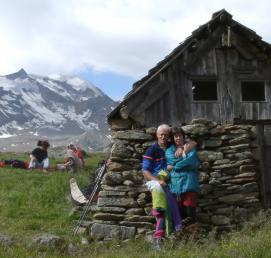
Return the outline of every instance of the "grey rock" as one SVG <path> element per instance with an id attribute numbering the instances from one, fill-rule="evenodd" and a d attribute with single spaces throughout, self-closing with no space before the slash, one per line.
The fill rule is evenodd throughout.
<path id="1" fill-rule="evenodd" d="M 124 216 L 125 215 L 110 213 L 97 213 L 93 215 L 94 219 L 108 221 L 118 221 L 123 220 Z"/>
<path id="2" fill-rule="evenodd" d="M 81 244 L 85 245 L 89 244 L 89 242 L 87 238 L 83 237 L 82 239 L 81 237 Z"/>
<path id="3" fill-rule="evenodd" d="M 135 236 L 136 230 L 136 228 L 134 227 L 130 227 L 122 226 L 120 227 L 121 229 L 121 239 L 125 240 L 126 239 L 131 239 Z"/>
<path id="4" fill-rule="evenodd" d="M 153 136 L 152 136 L 141 131 L 131 130 L 128 130 L 124 131 L 120 131 L 116 132 L 116 133 L 113 137 L 113 139 L 118 138 L 116 139 L 131 140 L 135 140 L 148 141 L 153 140 Z"/>
<path id="5" fill-rule="evenodd" d="M 257 167 L 254 165 L 243 165 L 241 166 L 240 167 L 240 172 L 256 172 L 257 171 Z"/>
<path id="6" fill-rule="evenodd" d="M 229 175 L 234 175 L 239 173 L 239 171 L 238 167 L 230 167 L 228 168 L 223 168 L 222 170 L 224 174 Z"/>
<path id="7" fill-rule="evenodd" d="M 222 197 L 219 198 L 219 202 L 220 201 L 227 203 L 234 203 L 240 201 L 245 200 L 245 196 L 242 194 L 238 194 L 238 193 L 236 194 L 226 195 Z"/>
<path id="8" fill-rule="evenodd" d="M 126 195 L 126 192 L 116 191 L 100 191 L 99 193 L 99 197 L 103 197 L 116 196 L 120 196 L 122 197 Z"/>
<path id="9" fill-rule="evenodd" d="M 87 227 L 81 226 L 79 226 L 76 231 L 76 235 L 85 235 L 87 232 Z"/>
<path id="10" fill-rule="evenodd" d="M 138 193 L 136 192 L 129 192 L 126 194 L 130 197 L 135 198 L 138 196 Z"/>
<path id="11" fill-rule="evenodd" d="M 186 132 L 184 133 L 195 135 L 203 135 L 207 133 L 208 131 L 208 129 L 205 125 L 201 124 L 193 124 L 191 125 L 187 125 L 182 127 L 182 129 Z"/>
<path id="12" fill-rule="evenodd" d="M 78 250 L 79 250 L 76 245 L 72 244 L 74 243 L 69 243 L 67 249 L 68 254 L 71 256 L 77 256 L 78 254 Z"/>
<path id="13" fill-rule="evenodd" d="M 156 135 L 157 128 L 155 127 L 150 127 L 146 129 L 146 133 L 151 135 L 155 137 Z"/>
<path id="14" fill-rule="evenodd" d="M 146 216 L 138 215 L 135 215 L 131 216 L 127 216 L 125 219 L 125 221 L 136 222 L 154 222 L 154 217 L 152 216 Z"/>
<path id="15" fill-rule="evenodd" d="M 102 183 L 103 184 L 114 186 L 112 185 L 118 185 L 122 183 L 123 182 L 123 178 L 121 174 L 122 173 L 116 172 L 114 172 L 110 171 L 106 173 L 103 178 Z"/>
<path id="16" fill-rule="evenodd" d="M 216 165 L 229 164 L 231 161 L 228 159 L 222 159 L 220 160 L 215 160 L 213 164 Z"/>
<path id="17" fill-rule="evenodd" d="M 147 188 L 144 186 L 126 186 L 122 185 L 118 186 L 114 186 L 102 185 L 102 189 L 104 190 L 113 191 L 123 191 L 139 193 L 144 192 L 148 192 Z"/>
<path id="18" fill-rule="evenodd" d="M 225 130 L 223 126 L 218 126 L 216 127 L 211 129 L 210 132 L 211 135 L 219 135 L 225 133 Z"/>
<path id="19" fill-rule="evenodd" d="M 244 134 L 238 137 L 234 137 L 236 138 L 229 140 L 229 143 L 230 145 L 243 144 L 249 143 L 250 139 L 249 141 L 250 135 L 248 134 Z"/>
<path id="20" fill-rule="evenodd" d="M 221 178 L 221 173 L 216 171 L 215 172 L 211 172 L 210 175 L 211 177 L 216 178 Z"/>
<path id="21" fill-rule="evenodd" d="M 245 172 L 247 173 L 238 174 L 240 175 L 235 175 L 234 178 L 250 177 L 252 177 L 256 176 L 256 173 L 254 172 Z"/>
<path id="22" fill-rule="evenodd" d="M 151 146 L 157 142 L 154 140 L 150 141 L 148 141 L 143 143 L 142 146 L 144 149 L 145 149 Z"/>
<path id="23" fill-rule="evenodd" d="M 252 126 L 250 125 L 236 125 L 226 124 L 228 125 L 224 125 L 224 128 L 227 130 L 237 130 L 241 129 L 245 131 L 249 131 L 250 130 Z"/>
<path id="24" fill-rule="evenodd" d="M 204 183 L 208 182 L 209 178 L 209 177 L 208 173 L 204 172 L 200 172 L 199 175 L 199 179 L 200 183 Z"/>
<path id="25" fill-rule="evenodd" d="M 231 145 L 230 148 L 234 150 L 249 149 L 249 144 L 247 143 L 245 144 Z"/>
<path id="26" fill-rule="evenodd" d="M 251 151 L 246 151 L 237 153 L 230 154 L 226 154 L 225 157 L 231 159 L 235 159 L 242 160 L 250 158 L 254 157 L 253 156 Z"/>
<path id="27" fill-rule="evenodd" d="M 129 157 L 131 156 L 132 152 L 128 147 L 122 144 L 113 144 L 112 148 L 111 149 L 111 156 L 114 157 L 120 157 L 124 158 Z"/>
<path id="28" fill-rule="evenodd" d="M 131 227 L 142 228 L 147 228 L 152 229 L 154 228 L 154 224 L 146 222 L 133 222 L 127 221 L 124 221 L 120 222 L 120 225 Z"/>
<path id="29" fill-rule="evenodd" d="M 234 210 L 234 207 L 233 206 L 229 206 L 231 207 L 219 208 L 215 210 L 214 211 L 215 214 L 224 215 L 232 215 Z"/>
<path id="30" fill-rule="evenodd" d="M 140 154 L 142 155 L 143 154 L 145 150 L 142 146 L 143 145 L 137 144 L 135 146 L 135 151 Z"/>
<path id="31" fill-rule="evenodd" d="M 217 180 L 219 179 L 212 178 L 209 182 L 210 185 L 217 185 L 221 184 L 221 181 Z"/>
<path id="32" fill-rule="evenodd" d="M 206 148 L 211 148 L 220 147 L 222 144 L 222 140 L 220 139 L 207 139 L 209 140 L 204 140 L 203 143 L 204 144 Z"/>
<path id="33" fill-rule="evenodd" d="M 204 223 L 209 224 L 211 222 L 211 218 L 209 214 L 205 213 L 198 213 L 197 215 L 197 219 L 200 223 Z"/>
<path id="34" fill-rule="evenodd" d="M 12 246 L 14 243 L 14 241 L 12 237 L 8 235 L 0 235 L 0 246 Z"/>
<path id="35" fill-rule="evenodd" d="M 255 177 L 241 177 L 243 178 L 238 178 L 230 179 L 226 181 L 227 183 L 236 184 L 244 184 L 249 182 L 253 182 L 257 180 L 256 179 Z"/>
<path id="36" fill-rule="evenodd" d="M 141 208 L 130 208 L 132 209 L 128 209 L 125 213 L 125 214 L 130 215 L 143 215 L 144 214 L 144 210 Z"/>
<path id="37" fill-rule="evenodd" d="M 229 217 L 224 216 L 220 215 L 214 215 L 216 216 L 212 216 L 211 220 L 214 225 L 226 225 L 230 224 L 230 220 Z"/>
<path id="38" fill-rule="evenodd" d="M 102 240 L 106 238 L 109 239 L 119 239 L 123 240 L 131 238 L 135 237 L 134 236 L 136 231 L 134 227 L 128 227 L 116 225 L 100 224 L 96 223 L 92 226 L 91 231 L 91 237 L 95 240 Z"/>
<path id="39" fill-rule="evenodd" d="M 209 129 L 213 128 L 217 126 L 217 123 L 212 121 L 207 120 L 204 118 L 195 118 L 197 119 L 193 119 L 191 122 L 192 126 L 194 124 L 201 124 L 205 126 Z"/>
<path id="40" fill-rule="evenodd" d="M 146 204 L 146 200 L 141 198 L 139 198 L 138 197 L 137 202 L 140 207 L 144 207 Z"/>
<path id="41" fill-rule="evenodd" d="M 242 192 L 255 192 L 259 191 L 259 187 L 257 183 L 255 182 L 250 182 L 252 183 L 248 183 L 243 185 L 242 186 L 240 190 Z"/>
<path id="42" fill-rule="evenodd" d="M 131 186 L 135 185 L 135 183 L 133 181 L 129 180 L 125 180 L 123 183 L 124 185 Z"/>
<path id="43" fill-rule="evenodd" d="M 115 207 L 113 206 L 124 207 L 138 207 L 137 202 L 135 202 L 133 198 L 99 198 L 98 201 L 97 205 L 100 207 L 106 206 L 110 206 Z"/>
<path id="44" fill-rule="evenodd" d="M 98 207 L 98 211 L 106 213 L 123 213 L 127 210 L 125 208 L 119 207 Z"/>
<path id="45" fill-rule="evenodd" d="M 216 166 L 213 166 L 214 171 L 215 170 L 219 170 L 224 169 L 222 170 L 228 169 L 240 167 L 242 165 L 249 164 L 253 163 L 253 160 L 249 159 L 245 159 L 243 160 L 233 161 L 229 164 L 224 164 Z"/>
<path id="46" fill-rule="evenodd" d="M 123 171 L 132 169 L 132 166 L 130 165 L 128 165 L 124 163 L 117 162 L 113 162 L 109 164 L 108 169 L 110 171 Z"/>
<path id="47" fill-rule="evenodd" d="M 51 249 L 58 248 L 62 248 L 64 245 L 65 244 L 64 239 L 58 236 L 52 234 L 42 233 L 44 234 L 40 234 L 34 237 L 32 241 L 35 246 L 42 247 L 46 247 Z"/>
<path id="48" fill-rule="evenodd" d="M 227 187 L 227 190 L 234 192 L 238 192 L 239 191 L 240 193 L 242 186 L 240 185 L 229 185 L 231 186 Z"/>
<path id="49" fill-rule="evenodd" d="M 143 176 L 142 171 L 136 170 L 133 170 L 129 171 L 123 171 L 122 174 L 124 179 L 127 180 L 133 181 L 136 184 L 142 184 L 143 182 Z"/>
<path id="50" fill-rule="evenodd" d="M 241 129 L 229 130 L 230 135 L 231 134 L 238 135 L 246 134 L 249 129 L 249 128 L 245 129 Z"/>
<path id="51" fill-rule="evenodd" d="M 91 237 L 95 240 L 102 240 L 106 237 L 109 237 L 113 239 L 120 239 L 121 237 L 121 235 L 120 226 L 116 225 L 102 224 L 95 223 L 91 228 Z"/>
<path id="52" fill-rule="evenodd" d="M 147 198 L 147 194 L 145 193 L 140 193 L 138 196 L 139 199 L 146 199 Z"/>
<path id="53" fill-rule="evenodd" d="M 200 166 L 200 170 L 207 171 L 210 169 L 210 162 L 206 161 L 202 161 L 204 162 L 201 162 Z"/>
<path id="54" fill-rule="evenodd" d="M 200 187 L 200 192 L 202 195 L 206 195 L 212 191 L 213 187 L 211 185 L 207 184 L 201 184 Z"/>
<path id="55" fill-rule="evenodd" d="M 234 138 L 234 136 L 232 135 L 223 135 L 219 138 L 222 140 L 229 140 Z"/>
<path id="56" fill-rule="evenodd" d="M 201 162 L 202 161 L 212 161 L 219 160 L 223 159 L 223 154 L 222 152 L 210 151 L 198 151 L 198 156 Z"/>

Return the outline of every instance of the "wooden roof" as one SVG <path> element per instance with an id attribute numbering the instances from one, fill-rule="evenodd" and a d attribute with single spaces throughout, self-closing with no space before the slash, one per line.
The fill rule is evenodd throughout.
<path id="1" fill-rule="evenodd" d="M 147 75 L 138 81 L 133 84 L 133 89 L 125 96 L 123 100 L 108 116 L 108 121 L 109 121 L 118 114 L 121 107 L 128 103 L 131 98 L 135 97 L 140 90 L 165 69 L 175 60 L 188 48 L 194 44 L 201 39 L 209 36 L 218 26 L 222 25 L 226 26 L 230 26 L 233 31 L 246 38 L 251 42 L 270 54 L 271 54 L 271 45 L 261 39 L 263 38 L 254 31 L 232 19 L 232 15 L 223 9 L 214 13 L 213 14 L 211 19 L 206 23 L 202 25 L 197 29 L 193 31 L 191 35 L 182 42 L 168 55 L 154 67 L 150 69 Z"/>

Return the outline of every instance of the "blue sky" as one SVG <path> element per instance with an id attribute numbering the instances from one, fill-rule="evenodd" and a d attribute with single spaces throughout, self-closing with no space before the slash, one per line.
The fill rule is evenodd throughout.
<path id="1" fill-rule="evenodd" d="M 210 20 L 212 13 L 224 8 L 233 15 L 234 19 L 255 31 L 267 41 L 271 43 L 271 22 L 270 17 L 271 1 L 264 0 L 258 1 L 236 0 L 137 0 L 47 0 L 40 1 L 34 0 L 0 0 L 0 57 L 0 75 L 10 74 L 24 68 L 28 73 L 48 76 L 57 74 L 70 75 L 78 75 L 90 81 L 115 100 L 120 100 L 132 88 L 132 84 L 146 75 L 153 66 L 167 55 L 181 42 L 202 24 Z"/>
<path id="2" fill-rule="evenodd" d="M 89 81 L 99 88 L 114 100 L 118 101 L 122 99 L 128 92 L 128 91 L 132 89 L 132 85 L 135 81 L 135 79 L 129 76 L 121 75 L 111 72 L 96 72 L 92 70 L 84 70 L 86 71 L 82 71 L 77 75 L 80 76 L 80 77 Z"/>

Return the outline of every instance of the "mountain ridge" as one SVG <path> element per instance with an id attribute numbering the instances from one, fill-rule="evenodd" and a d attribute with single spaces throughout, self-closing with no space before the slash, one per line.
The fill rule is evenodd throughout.
<path id="1" fill-rule="evenodd" d="M 11 137 L 22 137 L 32 135 L 49 138 L 71 135 L 76 137 L 86 132 L 90 132 L 92 136 L 97 135 L 96 139 L 92 140 L 96 143 L 91 146 L 84 146 L 90 149 L 94 149 L 99 145 L 105 147 L 109 144 L 110 132 L 106 120 L 106 116 L 118 104 L 93 84 L 78 77 L 63 75 L 53 78 L 39 75 L 29 74 L 22 68 L 18 72 L 0 77 L 0 139 L 8 138 L 13 142 L 17 140 Z"/>

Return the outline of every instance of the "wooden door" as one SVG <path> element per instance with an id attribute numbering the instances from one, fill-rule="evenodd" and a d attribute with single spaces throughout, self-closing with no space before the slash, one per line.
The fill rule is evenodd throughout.
<path id="1" fill-rule="evenodd" d="M 258 124 L 256 125 L 257 133 L 257 138 L 260 150 L 260 157 L 261 177 L 260 182 L 261 194 L 264 208 L 271 208 L 271 124 Z"/>

